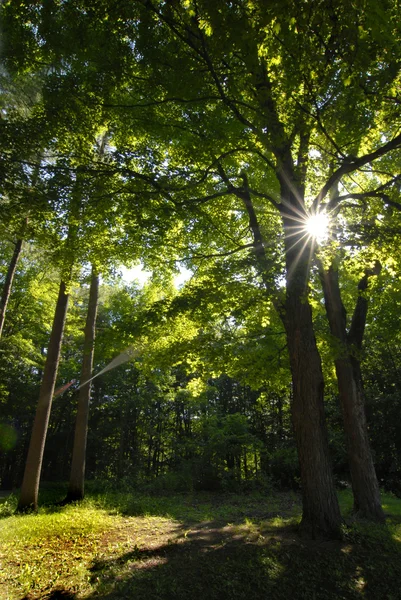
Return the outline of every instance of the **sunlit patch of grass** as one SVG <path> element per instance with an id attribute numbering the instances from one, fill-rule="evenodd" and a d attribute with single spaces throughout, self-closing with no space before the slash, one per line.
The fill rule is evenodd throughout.
<path id="1" fill-rule="evenodd" d="M 287 527 L 292 526 L 294 527 L 299 524 L 301 517 L 300 515 L 295 516 L 287 518 L 282 517 L 277 515 L 277 516 L 270 519 L 264 523 L 264 527 L 274 528 L 278 528 L 278 529 Z"/>
<path id="2" fill-rule="evenodd" d="M 285 573 L 285 567 L 278 556 L 271 553 L 270 555 L 266 555 L 261 557 L 260 562 L 265 572 L 269 578 L 273 581 L 282 577 Z"/>
<path id="3" fill-rule="evenodd" d="M 401 526 L 397 526 L 399 527 L 394 528 L 393 534 L 392 534 L 395 541 L 400 542 L 401 542 Z"/>
<path id="4" fill-rule="evenodd" d="M 54 510 L 42 508 L 38 514 L 22 515 L 14 515 L 0 522 L 0 595 L 5 590 L 4 596 L 12 598 L 31 592 L 43 592 L 58 586 L 66 586 L 70 589 L 85 589 L 88 585 L 88 567 L 98 550 L 102 533 L 112 526 L 112 518 L 104 511 L 98 509 L 87 502 L 80 505 L 72 505 Z"/>
<path id="5" fill-rule="evenodd" d="M 398 518 L 401 522 L 401 500 L 392 494 L 387 493 L 382 495 L 382 504 L 384 512 L 391 515 L 391 517 Z"/>

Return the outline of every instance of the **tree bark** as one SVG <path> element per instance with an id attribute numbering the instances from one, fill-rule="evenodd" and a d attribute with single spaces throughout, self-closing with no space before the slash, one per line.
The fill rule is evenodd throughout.
<path id="1" fill-rule="evenodd" d="M 307 273 L 307 266 L 298 263 L 297 272 L 288 276 L 285 310 L 282 316 L 287 336 L 293 387 L 292 418 L 299 459 L 302 491 L 303 509 L 301 528 L 306 534 L 314 538 L 320 535 L 334 537 L 339 534 L 341 519 L 329 455 L 328 440 L 323 401 L 324 385 L 321 362 L 314 335 L 311 308 L 297 281 L 300 277 L 305 281 Z"/>
<path id="2" fill-rule="evenodd" d="M 335 364 L 341 406 L 343 415 L 344 427 L 354 499 L 354 512 L 360 517 L 384 523 L 385 517 L 381 506 L 380 493 L 368 437 L 368 430 L 364 406 L 363 386 L 359 360 L 356 356 L 352 346 L 358 350 L 361 348 L 368 306 L 366 298 L 359 296 L 355 309 L 350 330 L 347 335 L 346 322 L 346 312 L 342 302 L 337 269 L 332 264 L 326 271 L 320 265 L 320 276 L 324 294 L 326 311 L 331 333 L 337 341 L 339 346 Z M 368 284 L 367 273 L 359 284 L 359 292 L 364 291 Z"/>
<path id="3" fill-rule="evenodd" d="M 292 183 L 294 179 L 291 166 L 286 174 L 280 176 L 282 207 L 281 211 L 285 236 L 286 275 L 286 298 L 284 303 L 275 302 L 276 306 L 285 327 L 292 375 L 292 417 L 300 467 L 303 504 L 303 511 L 301 529 L 305 534 L 314 538 L 319 536 L 338 537 L 340 533 L 341 518 L 329 454 L 328 439 L 324 408 L 324 382 L 321 362 L 314 333 L 311 308 L 307 298 L 311 254 L 313 249 L 304 240 L 304 231 L 299 223 L 303 200 L 303 188 Z M 245 177 L 243 189 L 237 191 L 237 195 L 242 198 L 248 213 L 254 244 L 254 250 L 266 289 L 271 290 L 270 276 L 268 272 L 269 262 L 266 255 L 262 236 Z"/>
<path id="4" fill-rule="evenodd" d="M 92 375 L 97 311 L 98 306 L 99 284 L 99 275 L 92 269 L 91 283 L 90 287 L 88 308 L 85 329 L 85 334 L 82 367 L 80 381 L 83 382 L 87 381 L 89 382 L 81 387 L 79 395 L 75 429 L 73 451 L 69 485 L 66 500 L 68 502 L 79 500 L 84 498 L 84 490 L 85 468 L 87 438 L 91 385 L 89 381 Z"/>
<path id="5" fill-rule="evenodd" d="M 44 449 L 55 384 L 57 375 L 62 341 L 68 305 L 68 296 L 65 283 L 61 281 L 52 328 L 40 391 L 31 437 L 18 506 L 18 512 L 37 508 L 39 484 Z"/>
<path id="6" fill-rule="evenodd" d="M 13 281 L 16 270 L 17 264 L 21 253 L 23 241 L 22 239 L 18 239 L 16 243 L 11 261 L 7 272 L 0 301 L 0 338 L 1 338 L 4 325 L 5 318 L 7 307 L 11 292 L 12 286 Z"/>

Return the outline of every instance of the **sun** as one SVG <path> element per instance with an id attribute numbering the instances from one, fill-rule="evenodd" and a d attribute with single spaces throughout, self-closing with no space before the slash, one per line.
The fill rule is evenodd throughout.
<path id="1" fill-rule="evenodd" d="M 309 216 L 306 221 L 305 228 L 308 235 L 318 242 L 325 241 L 329 236 L 329 216 L 324 212 L 319 213 L 315 213 Z"/>

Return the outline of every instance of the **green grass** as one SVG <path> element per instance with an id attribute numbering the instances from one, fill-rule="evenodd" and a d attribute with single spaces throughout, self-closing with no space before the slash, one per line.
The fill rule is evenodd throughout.
<path id="1" fill-rule="evenodd" d="M 239 495 L 198 494 L 174 496 L 148 496 L 125 493 L 91 493 L 84 502 L 64 507 L 44 506 L 64 492 L 51 487 L 42 497 L 42 506 L 36 515 L 13 515 L 17 498 L 2 499 L 0 508 L 0 600 L 62 598 L 119 600 L 123 598 L 141 600 L 227 599 L 326 600 L 350 599 L 401 600 L 401 500 L 389 495 L 383 495 L 383 506 L 388 518 L 386 527 L 357 522 L 344 529 L 342 542 L 310 542 L 298 537 L 297 530 L 301 510 L 298 495 L 290 493 Z M 339 493 L 341 507 L 345 515 L 352 508 L 352 496 L 349 491 Z"/>
<path id="2" fill-rule="evenodd" d="M 88 570 L 94 557 L 98 551 L 102 533 L 114 525 L 113 518 L 105 511 L 94 505 L 89 500 L 79 505 L 56 509 L 41 508 L 38 514 L 8 516 L 0 522 L 0 599 L 20 598 L 22 593 L 35 592 L 39 594 L 56 587 L 64 587 L 83 590 L 88 589 Z"/>

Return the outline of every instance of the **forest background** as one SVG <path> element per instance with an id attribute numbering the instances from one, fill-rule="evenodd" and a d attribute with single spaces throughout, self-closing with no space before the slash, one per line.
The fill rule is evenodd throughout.
<path id="1" fill-rule="evenodd" d="M 340 516 L 332 500 L 334 484 L 353 487 L 357 511 L 365 498 L 352 457 L 360 451 L 369 472 L 367 515 L 380 521 L 370 463 L 374 462 L 380 486 L 397 494 L 401 493 L 400 311 L 400 27 L 396 2 L 344 2 L 276 3 L 250 2 L 215 3 L 205 2 L 4 2 L 2 7 L 1 134 L 1 268 L 3 283 L 0 359 L 1 488 L 10 489 L 22 484 L 34 417 L 45 397 L 50 414 L 38 467 L 45 482 L 69 479 L 78 396 L 77 383 L 53 399 L 54 391 L 73 380 L 85 381 L 80 369 L 88 349 L 89 288 L 97 278 L 99 290 L 93 363 L 95 374 L 128 348 L 130 360 L 93 380 L 87 433 L 86 478 L 135 489 L 180 491 L 201 490 L 249 491 L 277 486 L 303 490 L 303 524 L 313 532 L 338 530 Z M 141 264 L 153 274 L 143 286 L 123 282 L 118 269 Z M 318 239 L 306 231 L 309 217 L 322 213 L 328 214 L 328 233 Z M 68 319 L 59 321 L 59 356 L 50 358 L 60 298 Z M 353 433 L 361 424 L 363 450 L 355 450 Z M 191 275 L 178 288 L 173 280 L 184 267 Z M 365 405 L 371 454 L 366 443 L 362 400 Z M 347 404 L 347 389 L 352 389 L 354 406 Z"/>

